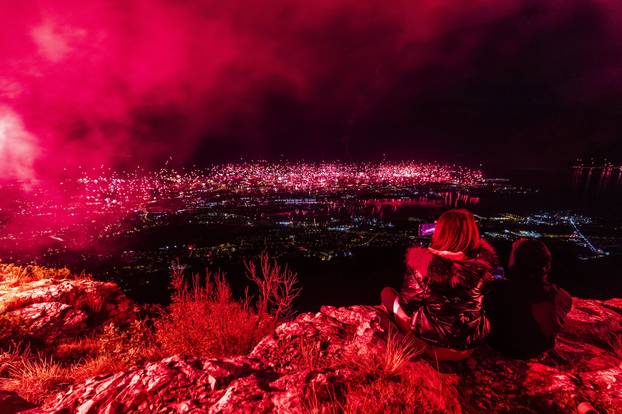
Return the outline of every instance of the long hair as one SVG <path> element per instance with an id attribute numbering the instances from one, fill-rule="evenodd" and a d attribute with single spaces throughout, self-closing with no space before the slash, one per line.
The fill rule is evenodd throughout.
<path id="1" fill-rule="evenodd" d="M 455 209 L 444 212 L 438 219 L 432 238 L 431 247 L 436 250 L 455 252 L 463 252 L 466 256 L 473 257 L 480 246 L 480 235 L 479 230 L 472 213 L 465 209 Z"/>

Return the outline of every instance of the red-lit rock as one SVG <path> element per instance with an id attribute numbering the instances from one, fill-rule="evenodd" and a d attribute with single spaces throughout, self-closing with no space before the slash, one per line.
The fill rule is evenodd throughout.
<path id="1" fill-rule="evenodd" d="M 14 392 L 0 390 L 0 413 L 5 414 L 13 414 L 33 407 L 33 404 L 26 401 Z"/>
<path id="2" fill-rule="evenodd" d="M 15 340 L 19 341 L 28 340 L 49 345 L 59 340 L 85 335 L 106 324 L 112 322 L 119 324 L 127 323 L 135 318 L 135 306 L 115 284 L 82 278 L 80 279 L 47 279 L 0 285 L 0 343 Z"/>
<path id="3" fill-rule="evenodd" d="M 474 355 L 472 369 L 460 371 L 461 382 L 459 386 L 465 411 L 470 412 L 479 407 L 491 412 L 544 412 L 563 413 L 574 412 L 578 404 L 588 401 L 603 413 L 622 413 L 622 300 L 614 299 L 606 302 L 575 299 L 565 327 L 558 337 L 555 349 L 538 358 L 525 361 L 504 359 L 490 348 L 484 347 Z"/>
<path id="4" fill-rule="evenodd" d="M 266 338 L 247 356 L 218 360 L 176 356 L 124 372 L 89 380 L 62 393 L 42 408 L 32 411 L 39 413 L 78 412 L 83 413 L 106 412 L 110 413 L 133 412 L 165 413 L 176 412 L 305 412 L 325 409 L 339 399 L 355 371 L 351 365 L 356 355 L 384 355 L 389 321 L 383 312 L 373 307 L 355 306 L 348 308 L 325 307 L 319 312 L 302 314 L 292 321 L 279 326 L 272 335 Z M 605 302 L 576 299 L 573 310 L 554 350 L 539 358 L 526 361 L 505 359 L 485 345 L 468 360 L 460 363 L 438 363 L 419 357 L 408 363 L 406 371 L 418 385 L 425 412 L 476 413 L 486 412 L 561 413 L 574 412 L 578 404 L 587 401 L 603 413 L 622 413 L 622 300 L 613 300 Z"/>

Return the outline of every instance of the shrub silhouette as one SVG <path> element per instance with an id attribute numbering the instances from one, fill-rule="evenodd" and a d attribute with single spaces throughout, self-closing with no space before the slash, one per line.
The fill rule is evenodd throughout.
<path id="1" fill-rule="evenodd" d="M 247 288 L 244 298 L 240 300 L 233 298 L 230 286 L 222 272 L 211 273 L 208 270 L 202 278 L 199 274 L 193 274 L 189 284 L 185 278 L 185 268 L 177 263 L 172 266 L 172 279 L 171 284 L 173 288 L 172 302 L 167 315 L 156 322 L 156 339 L 164 354 L 182 354 L 198 356 L 222 356 L 243 354 L 248 352 L 283 319 L 291 315 L 293 300 L 301 293 L 297 285 L 297 275 L 286 267 L 282 268 L 264 252 L 259 259 L 259 267 L 252 261 L 245 262 L 248 278 L 256 285 L 258 293 L 255 297 L 249 296 Z"/>

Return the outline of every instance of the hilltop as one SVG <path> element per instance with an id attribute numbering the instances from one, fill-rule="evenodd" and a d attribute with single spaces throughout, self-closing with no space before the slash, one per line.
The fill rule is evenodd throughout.
<path id="1" fill-rule="evenodd" d="M 385 312 L 380 307 L 360 306 L 341 308 L 326 306 L 316 313 L 304 313 L 270 328 L 258 343 L 239 355 L 210 356 L 155 353 L 147 357 L 143 355 L 112 369 L 60 386 L 36 406 L 9 392 L 0 392 L 0 412 L 11 412 L 9 407 L 30 408 L 29 413 L 220 412 L 397 412 L 504 413 L 573 412 L 580 402 L 589 402 L 602 413 L 622 413 L 622 299 L 600 301 L 575 298 L 574 305 L 554 350 L 539 358 L 526 361 L 507 359 L 484 345 L 469 360 L 458 363 L 438 363 L 420 355 L 407 339 L 394 331 Z M 113 284 L 82 279 L 59 278 L 34 280 L 12 291 L 5 282 L 0 287 L 0 317 L 4 322 L 0 335 L 8 339 L 7 324 L 18 316 L 30 323 L 21 327 L 32 333 L 41 349 L 56 349 L 70 337 L 78 338 L 88 329 L 96 330 L 108 321 L 131 327 L 137 315 L 135 307 Z M 1 388 L 10 385 L 11 369 L 4 367 L 12 363 L 6 359 L 0 359 Z M 116 341 L 128 347 L 123 353 L 132 348 L 130 342 Z M 84 300 L 87 290 L 96 299 Z M 109 301 L 93 306 L 100 298 Z"/>

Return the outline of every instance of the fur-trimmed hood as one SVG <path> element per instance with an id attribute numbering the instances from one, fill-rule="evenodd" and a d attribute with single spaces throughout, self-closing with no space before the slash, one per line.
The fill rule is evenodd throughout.
<path id="1" fill-rule="evenodd" d="M 454 252 L 440 251 L 429 248 L 421 247 L 413 247 L 408 249 L 406 255 L 406 265 L 408 270 L 413 272 L 417 271 L 423 276 L 427 276 L 431 283 L 442 284 L 448 284 L 452 287 L 462 286 L 467 287 L 472 286 L 488 275 L 489 275 L 492 268 L 498 265 L 498 261 L 496 253 L 490 244 L 482 239 L 474 255 L 470 257 L 461 252 Z"/>

